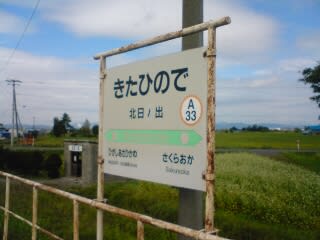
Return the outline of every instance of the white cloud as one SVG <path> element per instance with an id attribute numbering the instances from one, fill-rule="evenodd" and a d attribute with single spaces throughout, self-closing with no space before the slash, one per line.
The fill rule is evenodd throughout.
<path id="1" fill-rule="evenodd" d="M 272 85 L 274 85 L 274 83 L 276 83 L 280 80 L 277 77 L 273 76 L 273 77 L 265 79 L 256 79 L 250 82 L 249 85 L 250 88 L 257 88 L 264 87 Z"/>
<path id="2" fill-rule="evenodd" d="M 17 33 L 21 33 L 19 32 L 23 29 L 24 23 L 20 18 L 11 14 L 7 12 L 3 11 L 0 10 L 0 20 L 1 18 L 0 25 L 0 33 L 10 33 L 8 34 Z"/>
<path id="3" fill-rule="evenodd" d="M 279 65 L 279 70 L 285 72 L 293 72 L 297 73 L 303 70 L 304 68 L 308 67 L 312 67 L 318 63 L 314 60 L 310 58 L 294 58 L 290 59 L 284 59 L 279 62 L 278 67 Z"/>
<path id="4" fill-rule="evenodd" d="M 256 13 L 253 9 L 250 9 L 243 6 L 237 1 L 219 1 L 216 0 L 212 1 L 205 1 L 205 8 L 204 12 L 206 20 L 219 18 L 225 16 L 230 16 L 232 20 L 231 24 L 220 28 L 217 31 L 217 43 L 218 55 L 221 51 L 222 56 L 231 63 L 235 63 L 254 62 L 258 59 L 265 58 L 270 50 L 274 48 L 278 41 L 279 24 L 273 17 Z"/>
<path id="5" fill-rule="evenodd" d="M 86 118 L 90 118 L 90 121 L 97 121 L 98 117 L 97 108 L 98 110 L 98 70 L 87 67 L 83 64 L 82 60 L 67 60 L 49 56 L 38 56 L 25 52 L 17 51 L 14 58 L 4 72 L 0 75 L 2 79 L 12 78 L 23 81 L 17 89 L 17 101 L 21 111 L 21 117 L 25 123 L 31 123 L 34 115 L 38 122 L 51 124 L 53 117 L 57 116 L 61 116 L 63 112 L 67 112 L 76 121 L 82 121 Z M 0 113 L 8 111 L 12 99 L 10 86 L 3 84 L 0 87 L 2 100 L 8 104 L 0 106 Z M 10 115 L 0 114 L 0 122 L 10 123 Z M 0 59 L 12 50 L 0 48 Z M 23 105 L 27 106 L 25 109 L 20 108 Z"/>
<path id="6" fill-rule="evenodd" d="M 140 0 L 132 1 L 128 0 L 116 1 L 109 0 L 105 1 L 97 0 L 86 1 L 72 0 L 63 3 L 63 9 L 59 2 L 51 4 L 50 8 L 46 9 L 45 17 L 49 20 L 57 22 L 64 25 L 69 30 L 81 36 L 102 36 L 126 38 L 137 38 L 142 39 L 147 36 L 151 36 L 175 30 L 180 27 L 181 17 L 181 1 L 174 1 L 166 0 L 160 1 Z"/>
<path id="7" fill-rule="evenodd" d="M 43 6 L 44 10 L 43 15 L 47 20 L 56 22 L 63 25 L 67 29 L 78 35 L 88 37 L 93 37 L 101 36 L 141 40 L 161 34 L 180 29 L 182 20 L 182 0 L 174 1 L 166 0 L 160 1 L 140 0 L 132 1 L 128 0 L 116 1 L 108 1 L 94 0 L 90 1 L 78 0 L 63 1 L 63 8 L 61 8 L 61 1 L 53 1 Z M 254 62 L 257 57 L 269 52 L 277 43 L 278 39 L 278 31 L 279 25 L 276 20 L 269 16 L 256 13 L 253 9 L 246 8 L 236 1 L 226 1 L 204 0 L 204 20 L 215 19 L 225 16 L 229 16 L 233 19 L 230 25 L 222 27 L 217 31 L 218 41 L 218 54 L 222 54 L 225 62 L 238 63 L 244 60 Z"/>
<path id="8" fill-rule="evenodd" d="M 253 71 L 252 74 L 255 76 L 263 76 L 267 75 L 272 74 L 272 70 L 270 68 L 268 69 L 258 69 Z"/>
<path id="9" fill-rule="evenodd" d="M 320 31 L 316 31 L 311 33 L 308 34 L 308 33 L 297 39 L 297 47 L 303 51 L 307 52 L 319 58 L 320 50 L 319 46 L 320 40 Z"/>
<path id="10" fill-rule="evenodd" d="M 316 104 L 309 99 L 313 94 L 310 88 L 297 80 L 302 77 L 300 72 L 303 68 L 313 66 L 316 62 L 309 58 L 286 58 L 272 62 L 260 69 L 254 68 L 254 71 L 248 71 L 248 74 L 241 77 L 237 77 L 237 73 L 225 80 L 223 76 L 218 79 L 217 90 L 217 121 L 256 123 L 272 122 L 277 123 L 306 125 L 316 121 L 319 110 Z"/>
<path id="11" fill-rule="evenodd" d="M 296 88 L 289 86 L 285 87 L 276 85 L 274 86 L 263 86 L 255 88 L 239 87 L 224 89 L 217 88 L 217 121 L 253 123 L 276 123 L 306 125 L 316 121 L 318 114 L 317 106 L 309 100 L 310 92 L 308 88 Z"/>

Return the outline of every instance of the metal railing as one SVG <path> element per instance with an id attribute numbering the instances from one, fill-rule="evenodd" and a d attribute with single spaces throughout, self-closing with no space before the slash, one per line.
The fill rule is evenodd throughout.
<path id="1" fill-rule="evenodd" d="M 70 200 L 73 204 L 73 240 L 78 240 L 80 235 L 79 226 L 79 203 L 84 204 L 90 207 L 124 217 L 135 220 L 137 223 L 137 240 L 144 240 L 144 225 L 147 224 L 192 238 L 202 240 L 221 240 L 225 239 L 200 230 L 195 230 L 148 216 L 131 211 L 116 207 L 109 204 L 103 203 L 74 194 L 23 178 L 4 172 L 0 171 L 0 176 L 5 177 L 5 201 L 4 206 L 0 206 L 0 209 L 4 211 L 3 228 L 3 240 L 7 240 L 9 231 L 9 217 L 10 215 L 30 226 L 32 234 L 32 240 L 36 240 L 38 231 L 54 239 L 62 240 L 62 238 L 38 225 L 38 194 L 39 190 L 55 194 Z M 32 187 L 32 221 L 28 220 L 10 210 L 10 185 L 11 179 Z"/>

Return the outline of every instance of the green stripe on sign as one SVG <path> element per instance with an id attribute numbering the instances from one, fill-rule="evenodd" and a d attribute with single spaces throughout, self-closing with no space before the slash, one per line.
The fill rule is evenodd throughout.
<path id="1" fill-rule="evenodd" d="M 128 130 L 121 129 L 117 130 L 108 130 L 105 135 L 106 139 L 110 142 L 119 143 L 146 144 L 159 145 L 170 145 L 183 146 L 194 146 L 200 142 L 203 138 L 199 134 L 192 130 Z"/>

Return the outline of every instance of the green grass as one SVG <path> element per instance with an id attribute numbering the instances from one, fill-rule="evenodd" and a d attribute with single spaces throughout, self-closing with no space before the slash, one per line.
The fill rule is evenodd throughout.
<path id="1" fill-rule="evenodd" d="M 297 165 L 314 172 L 320 175 L 320 152 L 285 152 L 276 157 L 276 161 L 277 160 L 291 164 Z"/>
<path id="2" fill-rule="evenodd" d="M 57 137 L 47 134 L 49 135 L 42 135 L 38 136 L 35 140 L 35 146 L 38 147 L 63 147 L 64 143 L 64 141 L 65 137 Z"/>
<path id="3" fill-rule="evenodd" d="M 297 149 L 297 140 L 301 141 L 300 142 L 300 150 L 319 150 L 320 142 L 320 135 L 303 135 L 302 133 L 288 132 L 233 132 L 235 133 L 220 131 L 216 131 L 216 148 L 232 148 L 241 149 L 245 148 L 266 149 Z M 35 142 L 35 147 L 63 147 L 64 141 L 66 139 L 72 139 L 72 137 L 65 136 L 63 137 L 56 137 L 49 135 L 42 135 L 37 138 Z M 76 137 L 76 139 L 97 140 L 97 138 L 92 137 L 88 138 L 80 137 Z"/>
<path id="4" fill-rule="evenodd" d="M 126 183 L 119 183 L 107 184 L 105 189 L 109 203 L 156 217 L 174 221 L 177 207 L 177 203 L 173 203 L 177 198 L 177 191 L 172 188 L 155 184 L 142 182 L 131 181 Z M 41 191 L 39 191 L 38 223 L 42 227 L 65 239 L 72 239 L 72 202 L 59 196 Z M 112 214 L 104 213 L 104 235 L 113 240 L 124 239 L 136 239 L 136 221 Z M 10 205 L 13 211 L 31 221 L 32 192 L 31 188 L 12 181 Z M 96 219 L 96 210 L 80 203 L 80 239 L 95 239 Z M 9 233 L 10 231 L 9 239 L 17 239 L 22 240 L 31 238 L 31 228 L 25 224 L 10 216 Z M 145 235 L 146 239 L 175 239 L 175 234 L 149 226 L 145 226 Z M 95 186 L 83 188 L 73 188 L 67 190 L 91 198 L 95 198 L 96 190 Z M 4 206 L 4 194 L 0 194 L 0 204 Z M 2 181 L 0 185 L 0 193 L 4 193 L 4 182 Z M 43 234 L 39 234 L 39 239 L 49 239 Z M 0 222 L 3 222 L 3 212 L 0 210 Z M 0 232 L 1 237 L 3 229 L 1 225 Z"/>
<path id="5" fill-rule="evenodd" d="M 218 159 L 216 166 L 217 175 L 216 186 L 216 200 L 217 208 L 235 215 L 241 215 L 246 217 L 259 223 L 268 224 L 272 226 L 283 226 L 284 229 L 291 228 L 302 231 L 308 231 L 310 235 L 315 237 L 309 239 L 317 239 L 316 236 L 319 236 L 320 222 L 320 176 L 312 172 L 293 165 L 275 161 L 265 157 L 256 156 L 252 154 L 243 153 L 241 154 L 221 154 Z M 291 236 L 289 231 L 286 239 L 301 239 L 295 234 Z"/>
<path id="6" fill-rule="evenodd" d="M 64 145 L 64 140 L 68 139 L 85 140 L 92 140 L 97 141 L 97 138 L 95 137 L 74 137 L 68 136 L 56 137 L 52 135 L 48 134 L 44 135 L 42 135 L 38 136 L 35 140 L 35 147 L 63 147 Z"/>
<path id="7" fill-rule="evenodd" d="M 250 148 L 259 149 L 297 149 L 297 140 L 301 141 L 300 142 L 300 150 L 319 150 L 320 142 L 320 135 L 303 135 L 302 133 L 288 132 L 233 132 L 235 133 L 219 131 L 216 134 L 216 148 L 225 148 L 246 149 Z"/>
<path id="8" fill-rule="evenodd" d="M 311 171 L 300 165 L 290 164 L 246 153 L 230 153 L 228 154 L 218 154 L 216 162 L 216 187 L 215 202 L 216 206 L 215 225 L 220 231 L 220 236 L 236 239 L 309 239 L 313 240 L 320 239 L 320 176 L 313 171 L 317 165 L 309 165 Z M 177 222 L 178 196 L 178 191 L 174 188 L 166 186 L 138 181 L 130 181 L 119 183 L 110 183 L 105 185 L 106 196 L 110 204 L 172 222 Z M 42 191 L 39 195 L 39 221 L 40 225 L 67 239 L 72 239 L 72 205 L 70 201 Z M 136 221 L 129 220 L 110 214 L 105 214 L 104 221 L 104 232 L 108 239 L 135 239 Z M 31 219 L 31 189 L 15 183 L 12 190 L 11 206 L 21 215 Z M 95 239 L 95 210 L 80 204 L 80 216 L 81 220 L 80 233 L 80 239 Z M 30 239 L 30 228 L 24 224 L 10 218 L 11 239 Z M 176 234 L 146 226 L 146 239 L 176 239 Z M 82 188 L 76 187 L 67 190 L 91 198 L 95 198 L 96 190 L 95 186 Z M 4 183 L 0 180 L 0 193 L 4 192 Z M 0 194 L 0 202 L 3 206 L 4 196 Z M 0 224 L 4 215 L 0 210 Z M 41 234 L 39 239 L 47 239 Z M 0 226 L 0 237 L 3 231 Z"/>
<path id="9" fill-rule="evenodd" d="M 320 232 L 297 229 L 293 227 L 286 225 L 272 224 L 268 224 L 258 221 L 256 221 L 249 217 L 248 216 L 222 210 L 218 209 L 215 214 L 216 224 L 219 228 L 220 236 L 228 236 L 232 239 L 239 239 L 250 240 L 263 239 L 267 240 L 274 239 L 287 239 L 298 240 L 313 239 L 315 240 L 320 238 Z"/>

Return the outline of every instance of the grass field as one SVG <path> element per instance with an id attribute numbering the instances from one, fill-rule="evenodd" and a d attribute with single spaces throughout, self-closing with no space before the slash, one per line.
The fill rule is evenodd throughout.
<path id="1" fill-rule="evenodd" d="M 217 131 L 216 136 L 216 148 L 228 148 L 241 149 L 245 148 L 258 149 L 297 149 L 297 140 L 301 141 L 300 142 L 300 150 L 320 150 L 320 135 L 303 135 L 302 133 L 288 132 L 233 132 L 235 133 L 221 131 Z M 35 144 L 36 147 L 63 147 L 64 140 L 67 138 L 61 137 L 57 138 L 50 135 L 43 135 L 45 136 L 40 136 L 36 139 Z M 98 140 L 95 138 L 89 138 L 91 140 Z M 81 139 L 88 139 L 88 138 L 78 138 Z"/>
<path id="2" fill-rule="evenodd" d="M 237 239 L 319 239 L 320 235 L 320 176 L 315 173 L 298 166 L 281 162 L 277 162 L 267 158 L 244 153 L 242 154 L 223 154 L 219 156 L 216 168 L 217 175 L 216 194 L 216 199 L 217 209 L 241 219 L 241 223 L 245 219 L 249 219 L 248 223 L 252 222 L 255 230 L 260 229 L 259 224 L 261 224 L 261 232 L 252 230 L 244 233 L 241 225 L 236 227 L 240 230 L 229 237 Z M 266 225 L 270 225 L 270 231 L 267 231 Z M 320 164 L 320 159 L 318 159 L 318 167 Z M 278 232 L 281 236 L 275 236 Z M 243 234 L 247 234 L 247 237 L 243 237 Z M 267 233 L 267 235 L 261 234 L 262 232 Z"/>
<path id="3" fill-rule="evenodd" d="M 308 239 L 313 240 L 320 239 L 320 176 L 316 169 L 320 164 L 319 156 L 315 155 L 315 163 L 305 165 L 299 163 L 307 156 L 298 156 L 299 160 L 288 161 L 294 157 L 286 154 L 285 159 L 274 160 L 267 158 L 245 153 L 230 153 L 228 154 L 218 154 L 216 165 L 216 184 L 215 203 L 217 211 L 215 215 L 216 227 L 221 230 L 220 235 L 226 237 L 234 239 Z M 110 183 L 105 186 L 106 196 L 111 204 L 173 222 L 177 221 L 178 197 L 177 189 L 161 185 L 136 181 L 130 181 L 123 183 Z M 50 194 L 40 193 L 39 219 L 40 225 L 45 227 L 66 239 L 72 239 L 72 206 L 70 202 Z M 106 214 L 105 221 L 105 233 L 108 239 L 135 239 L 136 223 L 113 215 Z M 20 214 L 31 219 L 31 207 L 31 189 L 30 189 L 16 183 L 12 189 L 11 206 Z M 87 207 L 80 205 L 81 231 L 80 235 L 81 239 L 95 239 L 95 212 Z M 15 220 L 11 220 L 10 231 L 10 239 L 30 239 L 30 228 Z M 146 227 L 146 239 L 176 239 L 175 234 L 149 227 Z M 67 189 L 73 192 L 91 198 L 95 198 L 95 186 Z M 1 181 L 0 193 L 4 193 L 4 185 Z M 0 202 L 2 206 L 4 195 L 0 194 Z M 0 224 L 2 221 L 2 212 L 0 212 Z M 39 239 L 46 239 L 42 235 Z"/>
<path id="4" fill-rule="evenodd" d="M 276 160 L 295 165 L 300 166 L 306 169 L 316 173 L 320 176 L 320 152 L 285 152 L 275 157 Z"/>
<path id="5" fill-rule="evenodd" d="M 320 150 L 320 135 L 303 135 L 302 133 L 288 132 L 236 132 L 232 133 L 230 132 L 218 131 L 216 134 L 216 148 L 225 148 L 244 149 L 248 148 L 255 149 L 297 149 L 297 139 L 300 143 L 300 150 Z"/>
<path id="6" fill-rule="evenodd" d="M 60 137 L 56 137 L 48 134 L 46 135 L 42 135 L 38 137 L 35 141 L 35 147 L 63 147 L 64 143 L 64 140 L 68 139 L 87 140 L 97 140 L 97 138 L 93 137 L 64 137 L 66 136 Z"/>

